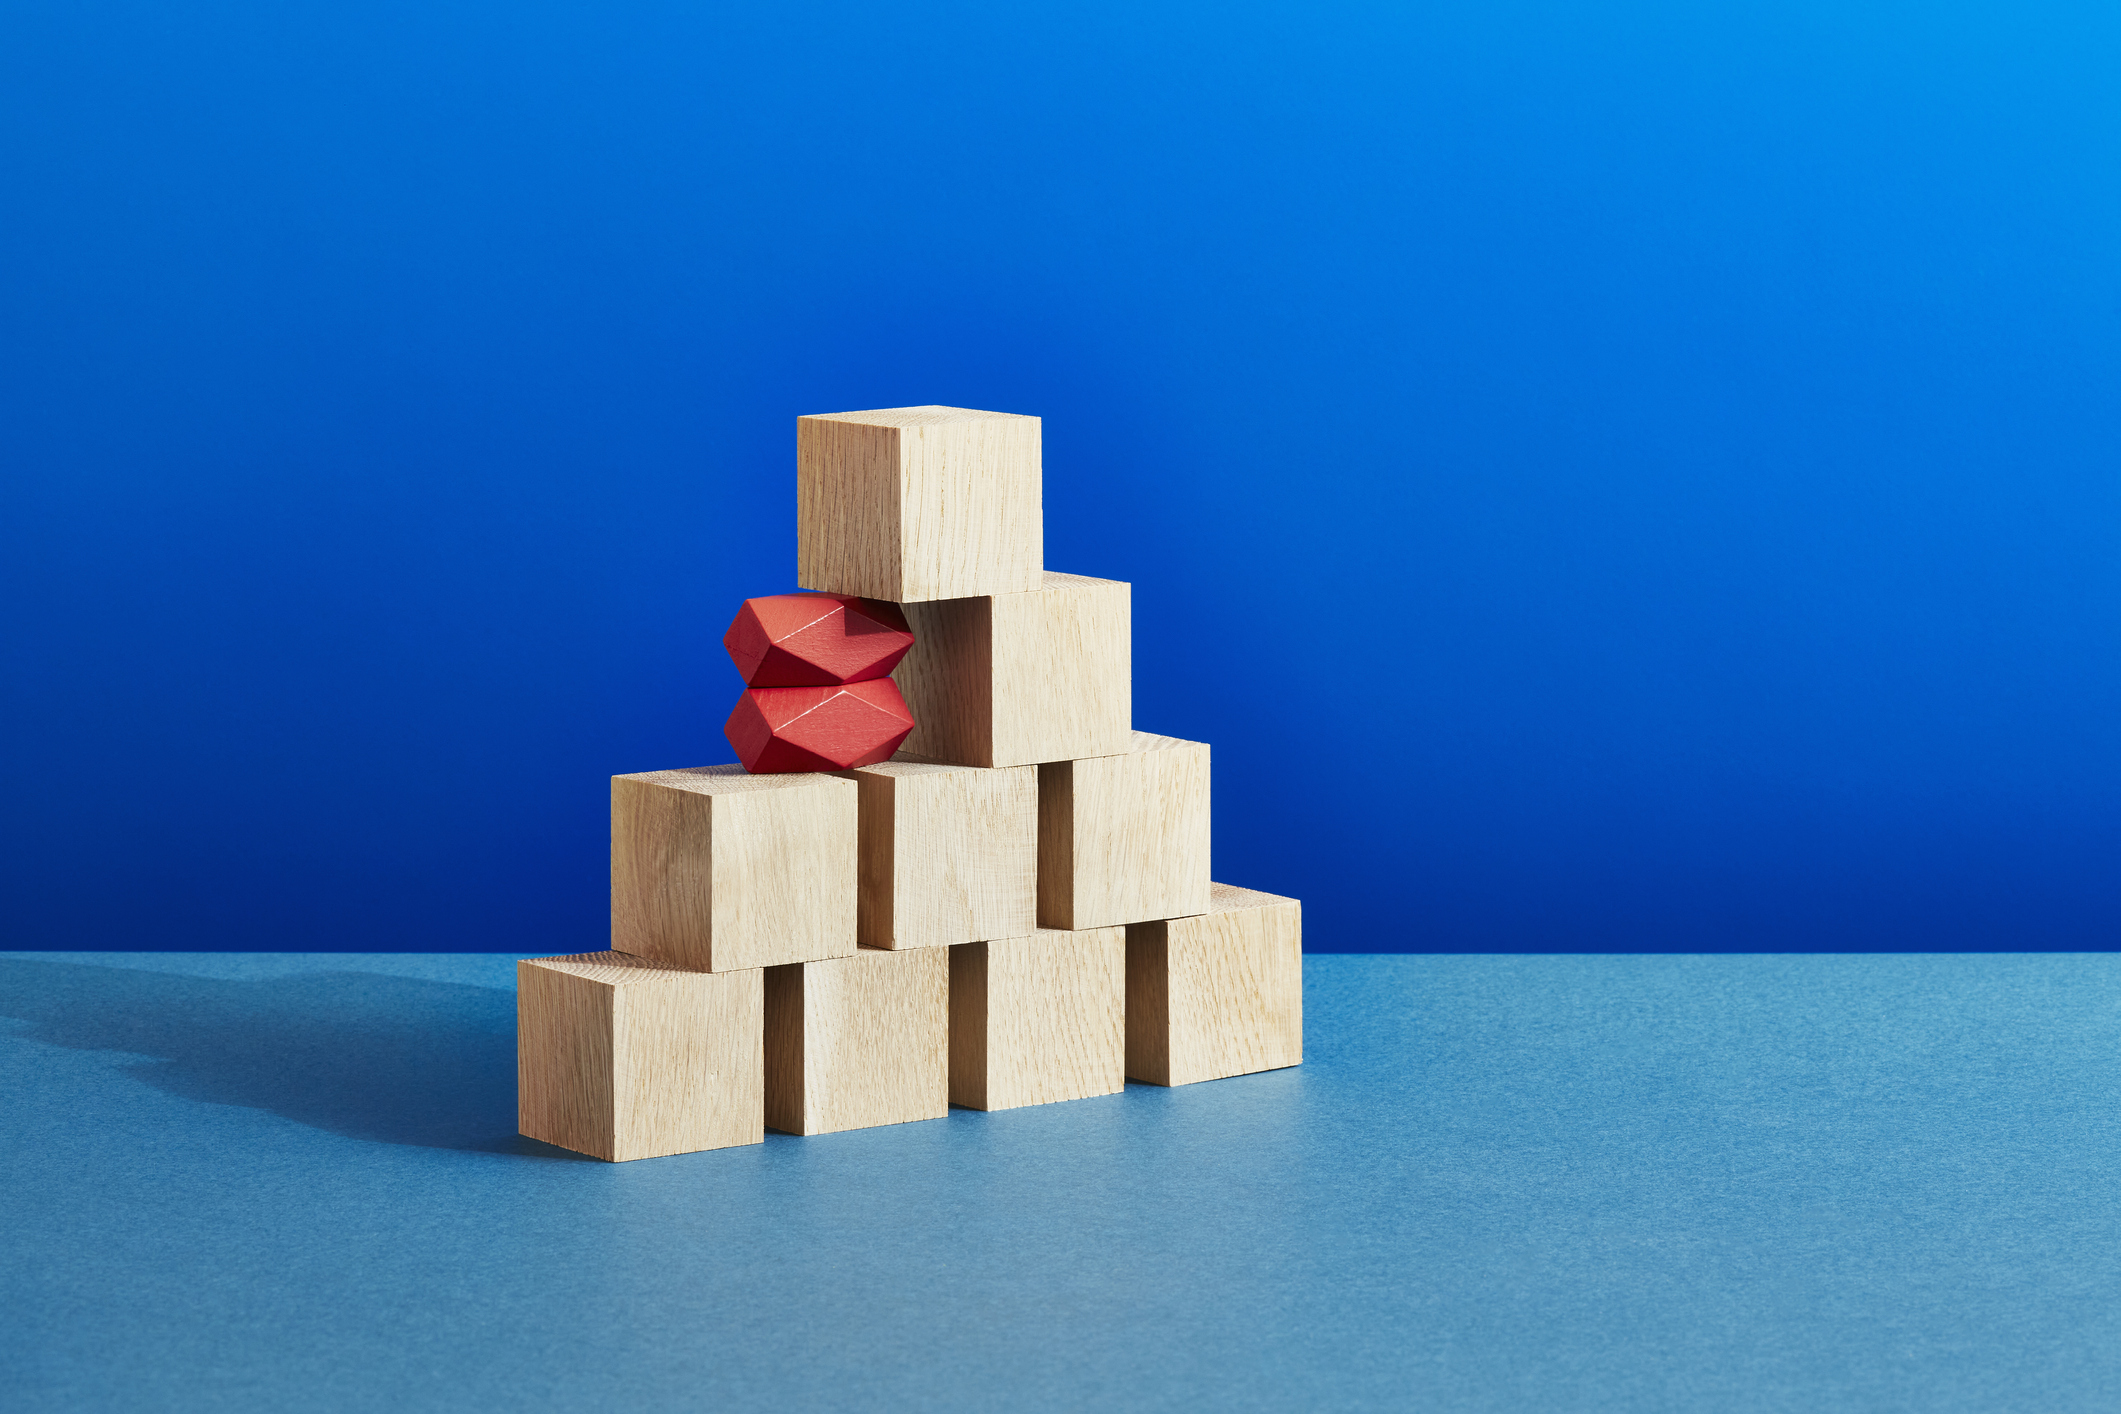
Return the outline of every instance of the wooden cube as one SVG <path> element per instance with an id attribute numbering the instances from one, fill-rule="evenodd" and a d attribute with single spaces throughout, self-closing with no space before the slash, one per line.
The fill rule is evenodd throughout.
<path id="1" fill-rule="evenodd" d="M 1031 936 L 959 945 L 950 949 L 950 1101 L 973 1109 L 996 1110 L 1117 1093 L 1124 1089 L 1127 930 L 1116 927 L 1074 932 L 1043 930 Z"/>
<path id="2" fill-rule="evenodd" d="M 526 1136 L 612 1162 L 763 1142 L 763 972 L 710 973 L 675 969 L 623 953 L 601 952 L 521 961 L 518 965 L 519 1131 Z"/>
<path id="3" fill-rule="evenodd" d="M 863 949 L 851 957 L 772 968 L 765 971 L 765 1121 L 769 1128 L 808 1135 L 942 1117 L 948 1110 L 948 948 L 923 948 L 900 951 Z"/>
<path id="4" fill-rule="evenodd" d="M 809 589 L 903 602 L 1029 591 L 1038 588 L 1043 559 L 1040 420 L 1035 417 L 935 406 L 804 416 L 797 423 L 798 501 L 798 584 Z"/>
<path id="5" fill-rule="evenodd" d="M 1170 1086 L 1298 1065 L 1302 1060 L 1302 976 L 1301 913 L 1299 901 L 1216 883 L 1206 915 L 1134 924 L 1127 928 L 1125 1074 L 1137 1080 Z"/>
<path id="6" fill-rule="evenodd" d="M 1027 934 L 1035 927 L 1037 844 L 1037 778 L 1033 767 L 990 769 L 895 761 L 848 771 L 859 791 L 860 841 L 860 891 L 857 916 L 858 940 L 865 947 L 896 949 L 939 946 Z"/>
<path id="7" fill-rule="evenodd" d="M 904 605 L 916 642 L 893 674 L 917 724 L 901 747 L 908 757 L 997 768 L 1127 751 L 1131 733 L 1131 588 L 1127 583 L 1047 572 L 1040 587 L 1030 592 Z"/>
<path id="8" fill-rule="evenodd" d="M 1039 768 L 1039 859 L 1038 920 L 1042 928 L 1082 929 L 1207 913 L 1210 893 L 1210 748 L 1205 744 L 1134 731 L 1130 749 L 1120 754 L 1042 764 Z"/>
<path id="9" fill-rule="evenodd" d="M 749 774 L 738 764 L 617 776 L 612 779 L 611 868 L 612 946 L 619 950 L 698 971 L 735 971 L 851 954 L 855 950 L 858 873 L 858 791 L 854 783 L 833 774 Z"/>

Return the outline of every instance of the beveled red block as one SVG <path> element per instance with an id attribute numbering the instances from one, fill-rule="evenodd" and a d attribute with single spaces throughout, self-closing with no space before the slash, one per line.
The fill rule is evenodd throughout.
<path id="1" fill-rule="evenodd" d="M 882 678 L 848 684 L 748 689 L 725 724 L 725 733 L 748 771 L 755 774 L 840 770 L 888 760 L 915 725 L 894 681 Z"/>
<path id="2" fill-rule="evenodd" d="M 789 594 L 749 599 L 743 604 L 722 641 L 748 684 L 754 687 L 822 686 L 886 678 L 915 641 L 898 604 L 843 595 Z"/>

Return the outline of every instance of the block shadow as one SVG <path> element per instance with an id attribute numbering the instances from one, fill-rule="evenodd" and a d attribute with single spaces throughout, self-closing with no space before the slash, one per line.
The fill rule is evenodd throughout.
<path id="1" fill-rule="evenodd" d="M 0 1015 L 29 1023 L 23 1038 L 70 1049 L 124 1052 L 149 1059 L 120 1066 L 148 1086 L 188 1100 L 255 1108 L 334 1134 L 382 1143 L 571 1160 L 576 1155 L 515 1135 L 515 1003 L 512 991 L 346 970 L 239 982 L 72 963 L 0 958 Z"/>

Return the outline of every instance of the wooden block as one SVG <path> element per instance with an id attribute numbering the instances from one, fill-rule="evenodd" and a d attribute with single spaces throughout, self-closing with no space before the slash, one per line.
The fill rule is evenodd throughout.
<path id="1" fill-rule="evenodd" d="M 1039 926 L 1046 928 L 1082 929 L 1207 913 L 1210 899 L 1210 748 L 1205 744 L 1134 731 L 1131 749 L 1122 754 L 1042 764 L 1039 768 Z"/>
<path id="2" fill-rule="evenodd" d="M 770 968 L 765 971 L 765 1123 L 776 1130 L 808 1135 L 942 1117 L 948 1110 L 948 949 L 924 948 L 901 951 L 862 950 L 852 957 Z"/>
<path id="3" fill-rule="evenodd" d="M 1290 899 L 1216 883 L 1206 915 L 1133 924 L 1126 931 L 1126 1074 L 1133 1079 L 1170 1086 L 1297 1065 L 1302 1062 L 1302 972 L 1300 903 Z"/>
<path id="4" fill-rule="evenodd" d="M 1036 590 L 1043 564 L 1040 419 L 1034 417 L 938 406 L 926 406 L 798 417 L 798 584 L 807 589 L 907 602 Z"/>
<path id="5" fill-rule="evenodd" d="M 611 874 L 613 948 L 680 967 L 720 973 L 850 954 L 854 951 L 858 861 L 858 793 L 854 783 L 831 774 L 751 775 L 738 765 L 620 775 L 612 779 Z"/>
<path id="6" fill-rule="evenodd" d="M 917 725 L 901 746 L 904 753 L 924 760 L 999 767 L 1112 754 L 1128 750 L 1131 731 L 1131 586 L 1122 582 L 1048 572 L 1036 591 L 904 605 L 916 642 L 894 674 Z"/>
<path id="7" fill-rule="evenodd" d="M 763 1142 L 763 972 L 712 973 L 674 969 L 622 953 L 604 952 L 518 962 L 519 1131 L 527 1136 L 612 1162 Z"/>
<path id="8" fill-rule="evenodd" d="M 1118 1093 L 1124 1088 L 1127 930 L 1116 927 L 1074 932 L 1043 930 L 1031 936 L 959 945 L 950 949 L 950 1101 L 973 1109 L 996 1110 Z"/>
<path id="9" fill-rule="evenodd" d="M 1037 781 L 1034 767 L 988 769 L 907 762 L 887 762 L 847 772 L 860 792 L 860 879 L 857 926 L 861 946 L 885 949 L 932 947 L 1027 934 L 1035 928 L 1037 849 Z"/>

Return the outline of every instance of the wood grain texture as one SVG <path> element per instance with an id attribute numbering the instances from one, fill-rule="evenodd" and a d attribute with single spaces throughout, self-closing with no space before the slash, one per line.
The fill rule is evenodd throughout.
<path id="1" fill-rule="evenodd" d="M 1205 744 L 1134 731 L 1130 750 L 1118 755 L 1046 763 L 1039 766 L 1039 859 L 1038 920 L 1042 928 L 1083 929 L 1205 913 L 1210 909 L 1210 748 Z"/>
<path id="2" fill-rule="evenodd" d="M 1298 1065 L 1303 1061 L 1301 907 L 1299 901 L 1216 883 L 1206 915 L 1134 924 L 1126 928 L 1126 1073 L 1130 1078 L 1160 1085 L 1178 1085 Z"/>
<path id="3" fill-rule="evenodd" d="M 772 968 L 765 971 L 765 1123 L 775 1130 L 810 1135 L 942 1117 L 948 1110 L 948 949 L 924 948 L 900 951 L 863 949 L 851 957 Z"/>
<path id="4" fill-rule="evenodd" d="M 981 1110 L 996 1110 L 1118 1093 L 1124 1086 L 1127 931 L 1118 927 L 1077 932 L 1042 930 L 1032 936 L 959 945 L 950 949 L 950 1102 Z"/>
<path id="5" fill-rule="evenodd" d="M 855 783 L 831 774 L 749 775 L 741 766 L 728 765 L 617 776 L 612 779 L 611 866 L 612 944 L 618 950 L 681 967 L 705 971 L 732 971 L 851 954 L 855 947 L 858 870 L 858 803 Z"/>
<path id="6" fill-rule="evenodd" d="M 916 642 L 893 674 L 917 723 L 901 752 L 915 759 L 999 768 L 1127 751 L 1131 732 L 1131 585 L 1048 571 L 1036 591 L 904 605 Z"/>
<path id="7" fill-rule="evenodd" d="M 848 771 L 860 793 L 860 891 L 857 926 L 861 946 L 888 949 L 945 946 L 986 938 L 1023 935 L 1035 927 L 1037 844 L 1037 781 L 1034 767 L 989 769 L 894 761 Z"/>
<path id="8" fill-rule="evenodd" d="M 613 1162 L 763 1142 L 763 972 L 711 973 L 674 969 L 621 953 L 593 953 L 518 962 L 519 1132 L 529 1137 Z"/>
<path id="9" fill-rule="evenodd" d="M 798 584 L 805 588 L 905 603 L 1037 589 L 1043 565 L 1041 423 L 1036 417 L 936 406 L 803 416 L 797 422 L 798 504 Z"/>

